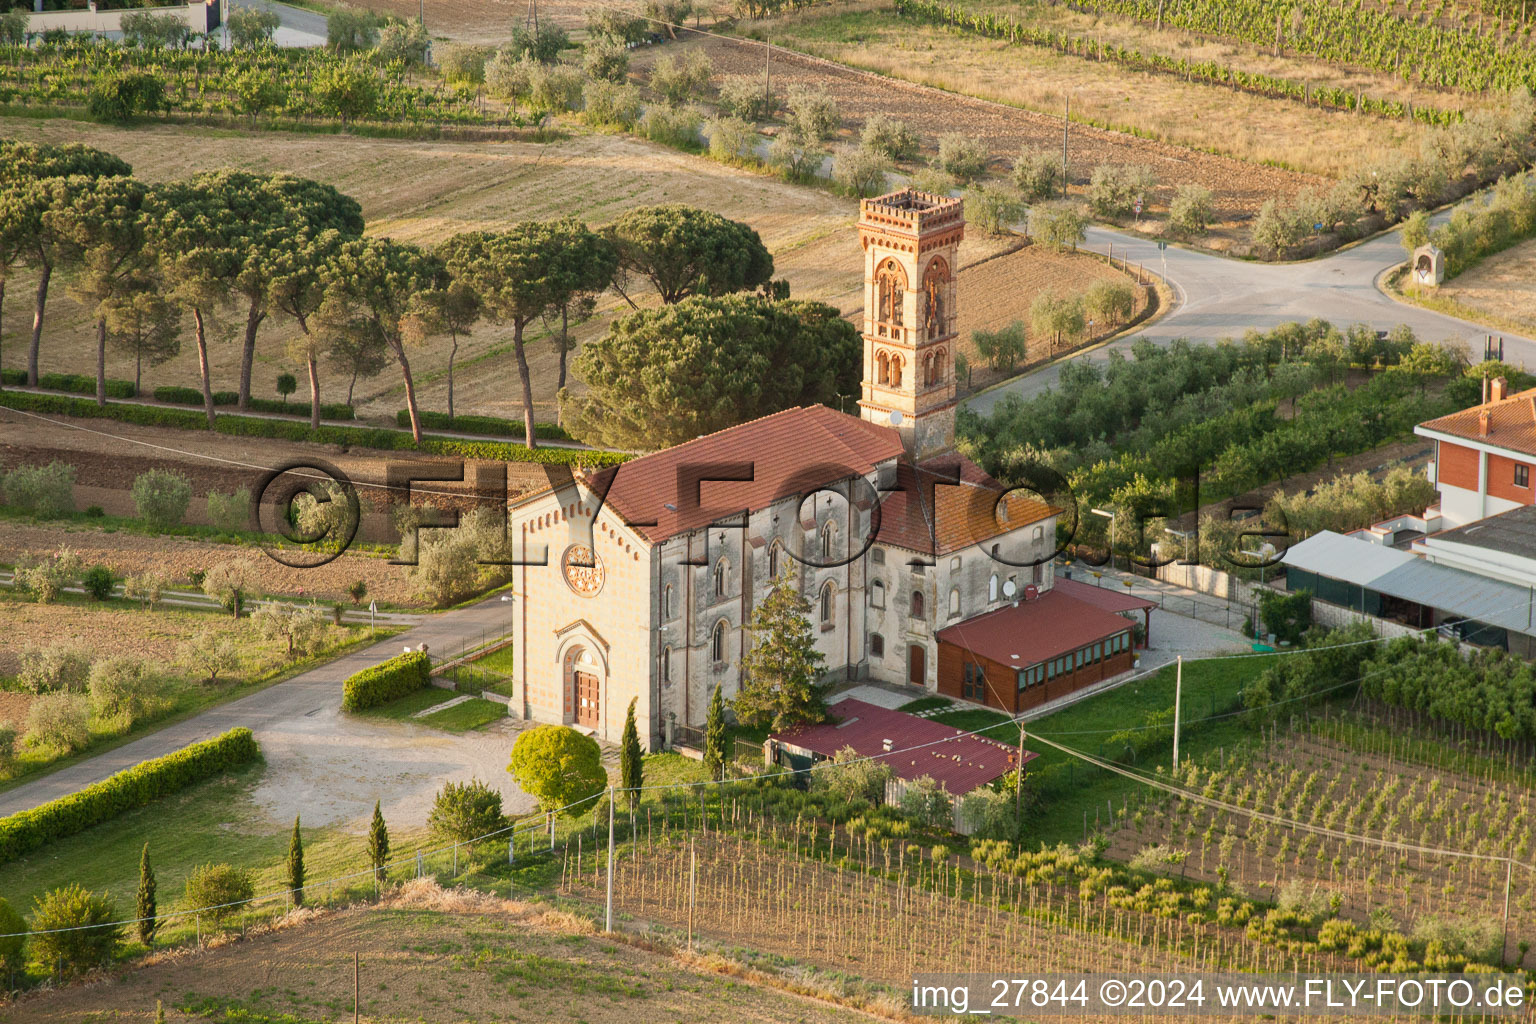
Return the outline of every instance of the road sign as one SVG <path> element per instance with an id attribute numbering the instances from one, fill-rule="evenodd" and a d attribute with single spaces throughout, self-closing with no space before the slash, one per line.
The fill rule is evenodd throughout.
<path id="1" fill-rule="evenodd" d="M 1143 201 L 1141 197 L 1137 197 L 1134 203 L 1134 212 L 1139 215 L 1143 207 Z"/>
<path id="2" fill-rule="evenodd" d="M 1157 244 L 1157 248 L 1161 251 L 1166 250 L 1167 246 L 1167 241 L 1159 241 Z"/>
<path id="3" fill-rule="evenodd" d="M 1314 231 L 1320 233 L 1323 229 L 1323 224 L 1319 222 L 1314 224 Z"/>

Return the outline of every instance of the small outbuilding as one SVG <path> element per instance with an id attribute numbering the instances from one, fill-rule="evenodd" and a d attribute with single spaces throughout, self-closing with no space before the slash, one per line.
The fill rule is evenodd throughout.
<path id="1" fill-rule="evenodd" d="M 1444 282 L 1446 274 L 1446 263 L 1444 253 L 1433 244 L 1426 243 L 1413 251 L 1410 272 L 1410 279 L 1414 284 L 1425 287 L 1437 287 Z"/>

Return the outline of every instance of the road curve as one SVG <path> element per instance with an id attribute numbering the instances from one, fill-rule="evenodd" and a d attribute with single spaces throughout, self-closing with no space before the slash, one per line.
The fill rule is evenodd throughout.
<path id="1" fill-rule="evenodd" d="M 1475 323 L 1395 301 L 1376 287 L 1380 275 L 1403 260 L 1398 228 L 1320 259 L 1287 265 L 1243 261 L 1172 246 L 1159 252 L 1157 242 L 1101 227 L 1089 227 L 1085 248 L 1103 253 L 1112 245 L 1115 257 L 1143 264 L 1150 273 L 1165 274 L 1176 295 L 1174 308 L 1148 327 L 968 399 L 965 407 L 986 415 L 1009 395 L 1031 397 L 1058 380 L 1060 365 L 1072 360 L 1104 361 L 1110 351 L 1127 351 L 1136 339 L 1144 338 L 1163 346 L 1178 338 L 1207 341 L 1240 336 L 1250 328 L 1266 330 L 1285 322 L 1322 318 L 1341 326 L 1363 322 L 1379 330 L 1406 323 L 1421 339 L 1436 341 L 1459 338 L 1473 344 L 1474 357 L 1481 353 L 1479 338 L 1492 333 L 1504 338 L 1506 360 L 1536 365 L 1536 340 L 1491 329 Z"/>

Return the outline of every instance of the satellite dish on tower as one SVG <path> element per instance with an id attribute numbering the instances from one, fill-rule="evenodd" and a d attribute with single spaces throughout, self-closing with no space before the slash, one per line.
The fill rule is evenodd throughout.
<path id="1" fill-rule="evenodd" d="M 1013 580 L 1008 580 L 1004 582 L 1002 590 L 1005 597 L 1011 599 L 1014 595 L 1017 588 Z"/>
<path id="2" fill-rule="evenodd" d="M 894 410 L 890 412 L 889 417 L 890 424 L 894 427 L 899 427 L 903 421 L 903 413 L 899 410 Z"/>

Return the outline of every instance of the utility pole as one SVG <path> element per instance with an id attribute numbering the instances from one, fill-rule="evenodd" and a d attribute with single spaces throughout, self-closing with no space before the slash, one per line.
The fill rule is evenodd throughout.
<path id="1" fill-rule="evenodd" d="M 1178 767 L 1179 738 L 1180 733 L 1181 694 L 1182 684 L 1182 654 L 1176 657 L 1176 674 L 1175 711 L 1173 729 L 1173 767 L 1176 771 Z"/>
<path id="2" fill-rule="evenodd" d="M 608 793 L 609 799 L 608 830 L 607 881 L 605 927 L 605 932 L 611 933 L 613 929 L 614 858 L 615 854 L 614 821 L 614 810 L 615 792 L 614 787 L 610 785 Z"/>
<path id="3" fill-rule="evenodd" d="M 772 113 L 771 80 L 770 71 L 771 49 L 771 37 L 765 37 L 765 104 L 764 111 L 766 116 Z"/>
<path id="4" fill-rule="evenodd" d="M 1021 805 L 1022 783 L 1024 769 L 1025 747 L 1024 749 L 1025 735 L 1024 721 L 1021 714 L 1018 724 L 1019 736 L 1018 758 L 1016 768 L 1015 803 L 1015 818 L 1017 823 L 1021 813 Z"/>
<path id="5" fill-rule="evenodd" d="M 1066 97 L 1063 130 L 1062 170 L 1063 186 L 1063 199 L 1067 199 L 1068 179 L 1068 139 L 1070 120 L 1070 92 Z"/>
<path id="6" fill-rule="evenodd" d="M 358 1024 L 359 1018 L 360 971 L 360 955 L 356 950 L 354 953 L 354 1024 Z"/>

